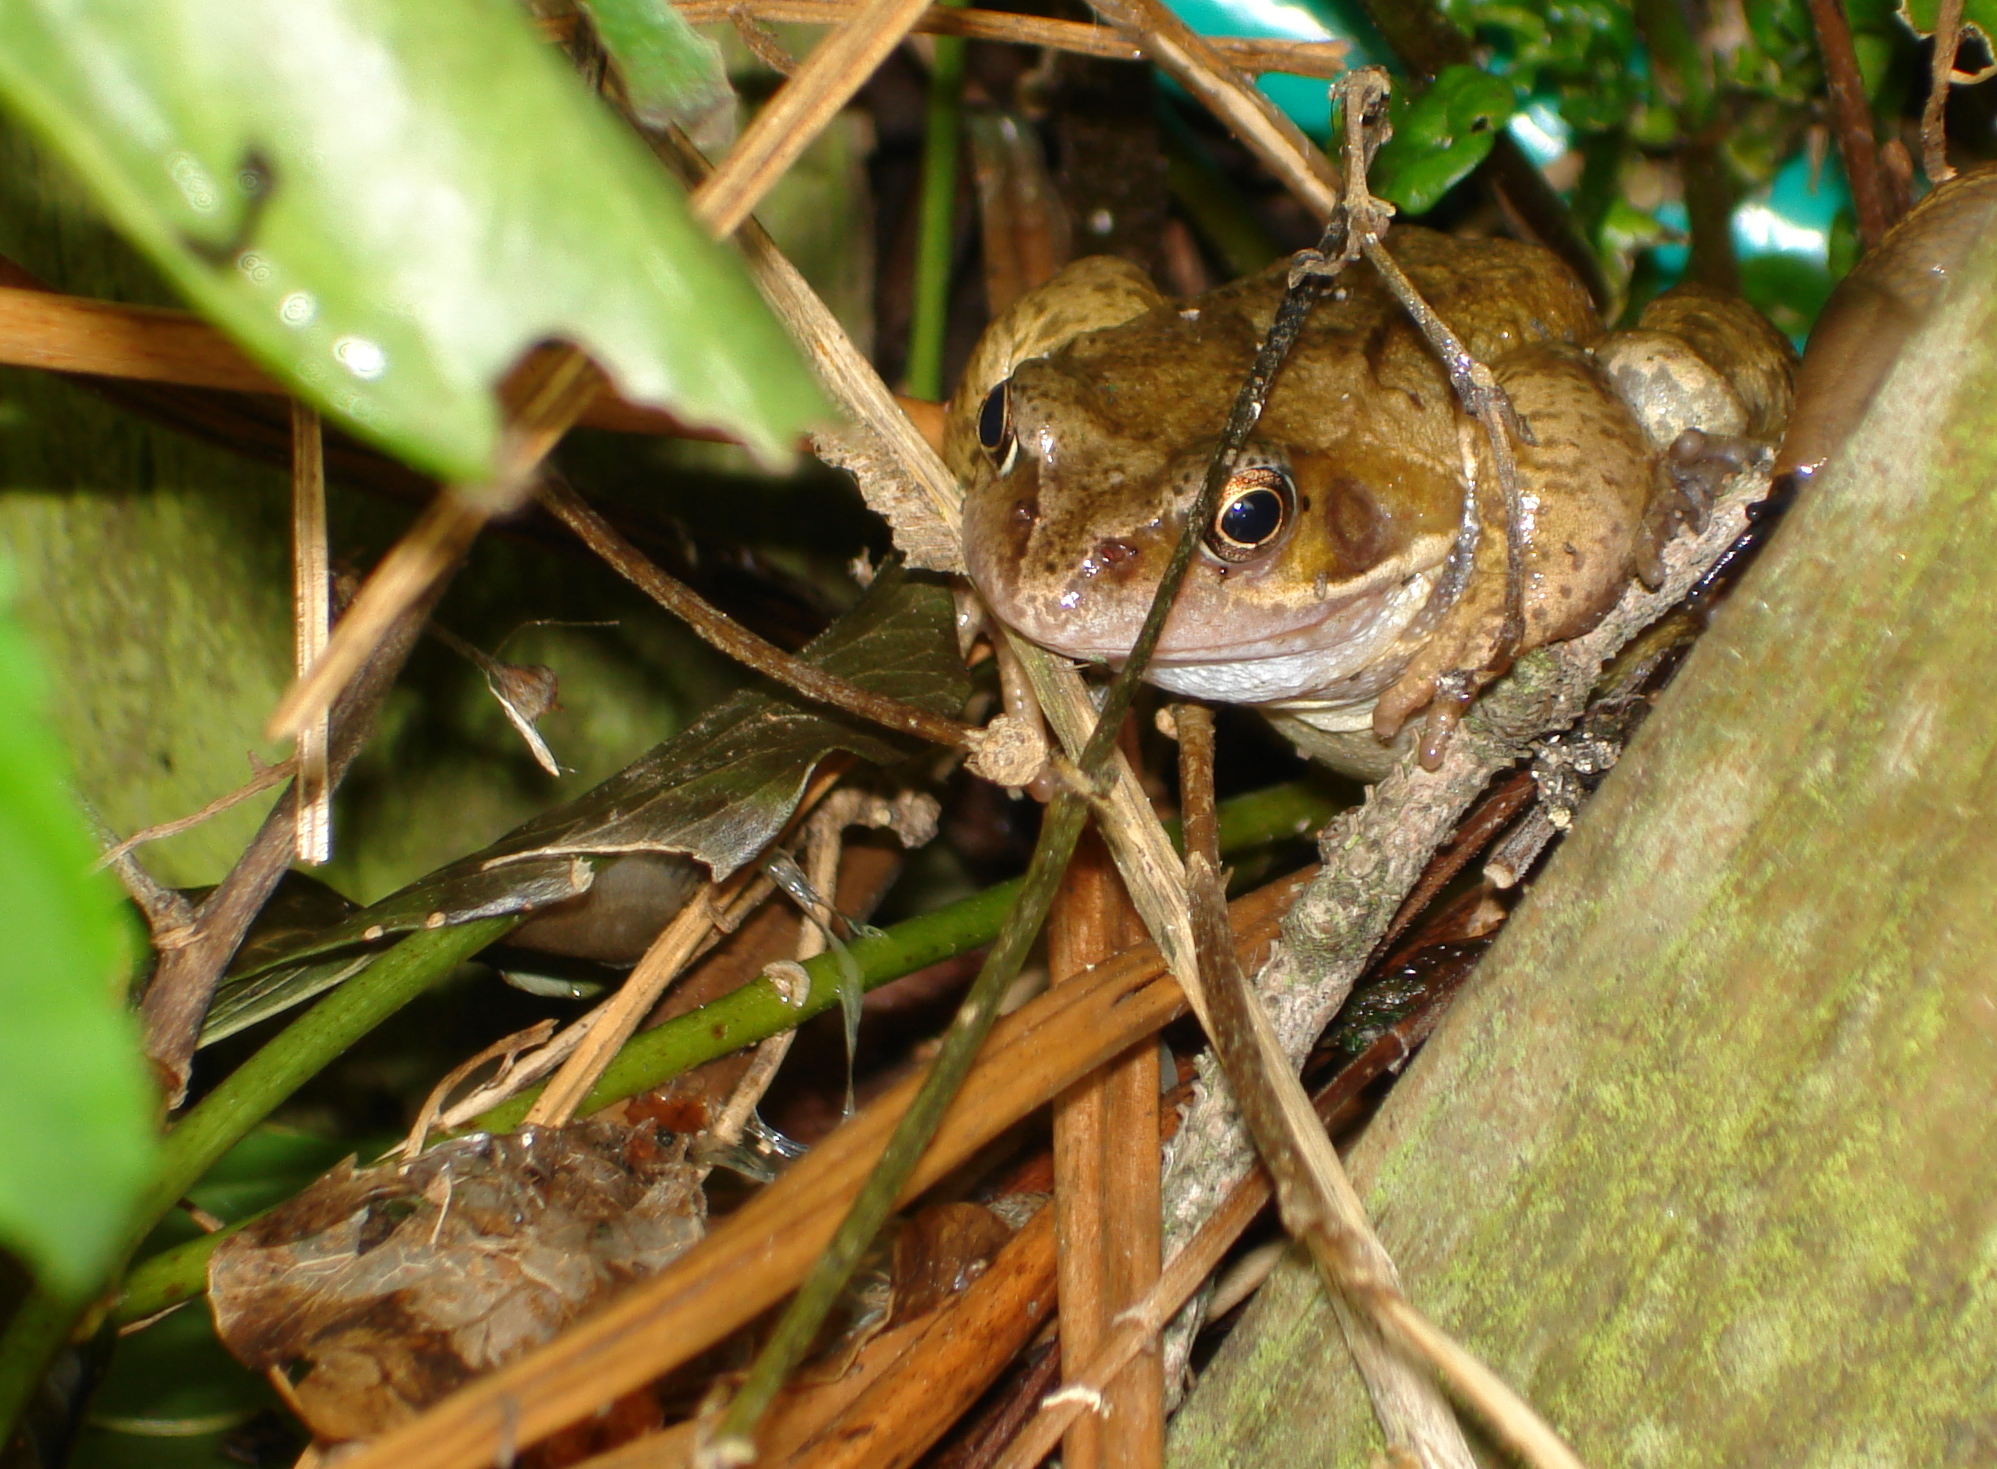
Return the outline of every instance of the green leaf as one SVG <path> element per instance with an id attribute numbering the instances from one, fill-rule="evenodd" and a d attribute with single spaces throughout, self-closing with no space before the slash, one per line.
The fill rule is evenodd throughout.
<path id="1" fill-rule="evenodd" d="M 824 412 L 817 389 L 733 255 L 704 234 L 673 183 L 634 136 L 583 90 L 509 0 L 21 0 L 0 9 L 0 93 L 83 175 L 108 213 L 204 313 L 302 396 L 412 464 L 450 480 L 476 484 L 493 470 L 501 421 L 491 388 L 526 348 L 550 338 L 585 348 L 628 396 L 739 435 L 766 458 L 781 458 Z"/>
<path id="2" fill-rule="evenodd" d="M 1412 215 L 1426 212 L 1488 155 L 1497 135 L 1517 106 L 1512 84 L 1468 65 L 1444 69 L 1418 98 L 1409 101 L 1397 95 L 1390 104 L 1394 134 L 1377 156 L 1372 174 L 1374 191 Z"/>
<path id="3" fill-rule="evenodd" d="M 598 37 L 616 69 L 633 112 L 650 126 L 692 122 L 732 94 L 719 46 L 696 32 L 667 0 L 582 0 Z"/>
<path id="4" fill-rule="evenodd" d="M 837 750 L 882 766 L 901 762 L 924 748 L 920 743 L 762 683 L 738 693 L 607 781 L 350 917 L 230 975 L 219 990 L 202 1040 L 212 1042 L 349 979 L 376 956 L 353 950 L 400 933 L 548 906 L 588 891 L 595 865 L 631 853 L 682 855 L 702 863 L 720 880 L 757 858 L 789 818 L 815 769 Z M 952 594 L 934 582 L 909 580 L 893 565 L 882 569 L 865 599 L 804 650 L 805 659 L 877 692 L 948 715 L 961 709 L 970 687 L 955 641 Z"/>
<path id="5" fill-rule="evenodd" d="M 151 1123 L 155 1102 L 122 1000 L 127 937 L 114 883 L 92 872 L 93 847 L 69 799 L 64 756 L 47 723 L 42 672 L 10 610 L 11 590 L 0 589 L 0 743 L 0 988 L 0 1194 L 0 1242 L 25 1260 L 53 1294 L 86 1293 L 116 1260 L 133 1206 L 153 1173 L 155 1146 Z"/>

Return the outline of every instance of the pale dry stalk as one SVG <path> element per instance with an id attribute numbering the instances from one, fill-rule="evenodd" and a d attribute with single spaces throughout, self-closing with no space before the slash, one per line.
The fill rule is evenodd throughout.
<path id="1" fill-rule="evenodd" d="M 920 33 L 960 36 L 970 40 L 1048 48 L 1075 54 L 1130 61 L 1145 59 L 1142 46 L 1100 26 L 985 9 L 943 7 L 931 4 L 910 29 Z M 1342 41 L 1300 41 L 1237 37 L 1206 38 L 1234 66 L 1246 73 L 1274 72 L 1329 80 L 1344 70 L 1349 45 Z M 692 24 L 709 24 L 747 19 L 767 23 L 834 25 L 848 22 L 859 8 L 857 0 L 750 0 L 675 0 L 675 9 Z"/>
<path id="2" fill-rule="evenodd" d="M 636 1030 L 666 988 L 699 951 L 715 927 L 717 891 L 711 884 L 693 897 L 660 933 L 528 1112 L 525 1126 L 562 1126 L 569 1121 L 615 1053 Z"/>
<path id="3" fill-rule="evenodd" d="M 1137 38 L 1148 56 L 1211 110 L 1320 221 L 1328 220 L 1339 199 L 1339 183 L 1329 161 L 1263 93 L 1251 85 L 1211 42 L 1196 34 L 1159 0 L 1091 0 L 1092 5 L 1107 21 Z"/>
<path id="4" fill-rule="evenodd" d="M 874 73 L 927 8 L 928 0 L 864 0 L 847 22 L 822 41 L 742 133 L 719 169 L 693 193 L 695 215 L 716 237 L 727 238 L 740 227 L 763 196 Z"/>
<path id="5" fill-rule="evenodd" d="M 302 677 L 324 652 L 331 626 L 331 583 L 327 536 L 325 471 L 320 416 L 308 406 L 294 399 L 291 410 L 292 442 L 294 672 Z M 298 812 L 295 850 L 299 861 L 318 866 L 330 860 L 332 837 L 331 788 L 328 769 L 330 712 L 326 709 L 300 726 L 295 754 L 298 785 Z"/>

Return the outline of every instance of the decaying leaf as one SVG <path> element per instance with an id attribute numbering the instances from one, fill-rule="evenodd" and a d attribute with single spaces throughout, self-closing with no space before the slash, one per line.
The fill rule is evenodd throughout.
<path id="1" fill-rule="evenodd" d="M 964 566 L 955 517 L 937 513 L 938 501 L 946 503 L 956 494 L 954 483 L 932 451 L 926 461 L 913 460 L 907 449 L 913 446 L 893 444 L 868 425 L 856 423 L 814 435 L 812 448 L 825 463 L 852 473 L 869 508 L 889 522 L 897 549 L 913 567 L 962 573 Z"/>
<path id="2" fill-rule="evenodd" d="M 225 978 L 203 1038 L 205 1044 L 300 1002 L 349 977 L 371 956 L 352 951 L 397 934 L 499 914 L 541 910 L 585 897 L 635 853 L 659 870 L 647 939 L 670 918 L 697 882 L 687 857 L 707 866 L 720 880 L 754 859 L 785 824 L 817 765 L 838 750 L 880 765 L 907 759 L 920 745 L 763 684 L 741 691 L 601 785 L 517 828 L 490 847 L 443 868 L 279 954 L 269 954 Z M 952 595 L 940 585 L 914 581 L 893 567 L 883 569 L 859 605 L 804 650 L 804 657 L 867 688 L 940 713 L 956 714 L 970 690 L 954 636 Z"/>
<path id="3" fill-rule="evenodd" d="M 351 1160 L 217 1248 L 208 1270 L 217 1334 L 251 1368 L 284 1372 L 314 1434 L 332 1440 L 371 1436 L 406 1420 L 473 1377 L 545 1341 L 617 1287 L 656 1272 L 702 1237 L 706 1208 L 697 1171 L 686 1163 L 683 1138 L 593 1119 L 562 1129 L 528 1129 L 506 1136 L 473 1135 L 440 1145 L 406 1164 L 355 1169 Z"/>

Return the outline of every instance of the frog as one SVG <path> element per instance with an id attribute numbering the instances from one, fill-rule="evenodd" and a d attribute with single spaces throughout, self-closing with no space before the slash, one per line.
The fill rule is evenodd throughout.
<path id="1" fill-rule="evenodd" d="M 1590 630 L 1636 578 L 1655 586 L 1666 539 L 1704 514 L 1718 463 L 1731 470 L 1745 446 L 1772 445 L 1789 411 L 1796 357 L 1788 340 L 1746 303 L 1700 285 L 1683 285 L 1649 303 L 1631 328 L 1608 332 L 1582 283 L 1550 250 L 1504 237 L 1467 238 L 1396 224 L 1384 245 L 1424 298 L 1496 378 L 1516 418 L 1519 567 L 1511 569 L 1504 498 L 1484 432 L 1460 405 L 1438 356 L 1369 263 L 1352 263 L 1313 309 L 1218 500 L 1145 676 L 1177 697 L 1250 705 L 1270 715 L 1301 749 L 1361 779 L 1377 779 L 1400 759 L 1424 708 L 1442 728 L 1513 657 Z M 997 315 L 975 347 L 945 413 L 945 458 L 965 488 L 962 529 L 967 574 L 992 615 L 1023 637 L 1071 660 L 1118 666 L 1131 649 L 1242 380 L 1285 292 L 1289 260 L 1193 299 L 1168 299 L 1138 267 L 1111 256 L 1078 259 Z"/>

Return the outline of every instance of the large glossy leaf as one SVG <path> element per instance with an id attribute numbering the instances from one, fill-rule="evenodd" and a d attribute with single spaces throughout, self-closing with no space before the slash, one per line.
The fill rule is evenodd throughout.
<path id="1" fill-rule="evenodd" d="M 492 467 L 500 422 L 491 387 L 525 348 L 550 337 L 574 341 L 607 369 L 626 395 L 736 433 L 773 458 L 824 412 L 816 388 L 734 257 L 695 224 L 680 193 L 634 136 L 583 90 L 509 0 L 13 0 L 0 8 L 0 92 L 83 174 L 110 215 L 199 307 L 286 382 L 360 433 L 443 478 L 475 483 Z"/>
<path id="2" fill-rule="evenodd" d="M 1516 101 L 1511 83 L 1470 66 L 1451 66 L 1440 72 L 1419 98 L 1396 94 L 1390 104 L 1394 134 L 1378 153 L 1373 170 L 1374 191 L 1412 215 L 1426 212 L 1488 155 L 1499 131 L 1515 111 Z"/>
<path id="3" fill-rule="evenodd" d="M 115 885 L 90 870 L 94 853 L 67 792 L 66 761 L 46 721 L 41 671 L 5 604 L 12 593 L 0 591 L 0 781 L 0 1080 L 0 1241 L 61 1295 L 87 1290 L 110 1265 L 124 1235 L 128 1213 L 153 1169 L 152 1095 L 122 998 L 122 969 L 128 955 Z"/>
<path id="4" fill-rule="evenodd" d="M 519 827 L 484 850 L 457 861 L 279 953 L 266 952 L 224 981 L 203 1040 L 216 1040 L 345 980 L 372 959 L 354 950 L 416 929 L 539 908 L 589 890 L 594 865 L 631 853 L 679 854 L 697 860 L 719 879 L 754 861 L 787 821 L 815 768 L 837 750 L 880 765 L 902 761 L 921 748 L 917 743 L 766 685 L 744 689 L 601 785 Z M 909 580 L 893 567 L 882 571 L 866 598 L 803 652 L 808 660 L 881 693 L 945 714 L 957 713 L 969 689 L 955 641 L 952 596 L 940 585 Z"/>

